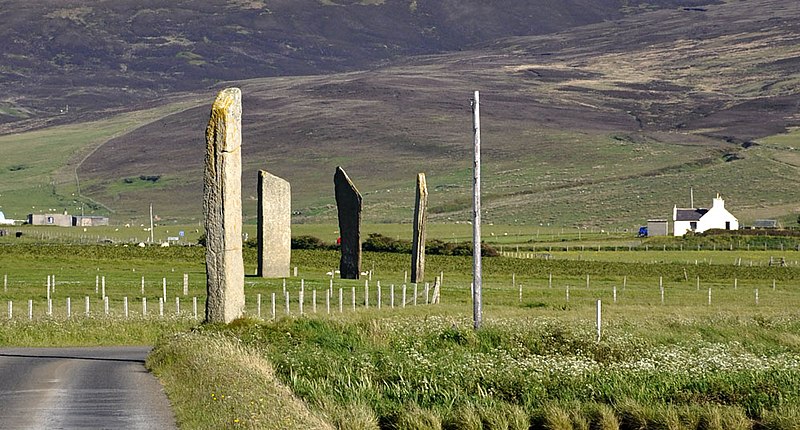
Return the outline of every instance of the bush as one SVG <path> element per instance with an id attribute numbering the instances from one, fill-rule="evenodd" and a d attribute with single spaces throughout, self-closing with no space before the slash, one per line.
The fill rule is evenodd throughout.
<path id="1" fill-rule="evenodd" d="M 330 248 L 325 242 L 318 238 L 314 236 L 307 235 L 292 237 L 291 242 L 291 249 L 309 249 L 313 250 L 324 249 L 328 249 Z"/>
<path id="2" fill-rule="evenodd" d="M 464 256 L 468 256 L 473 254 L 473 247 L 471 243 L 462 242 L 457 244 L 445 242 L 438 240 L 432 240 L 427 242 L 426 247 L 426 253 L 433 255 Z M 495 248 L 485 243 L 481 243 L 481 255 L 485 257 L 495 257 L 500 255 L 499 251 Z"/>
<path id="3" fill-rule="evenodd" d="M 368 237 L 363 244 L 363 249 L 366 251 L 403 253 L 411 253 L 412 244 L 409 240 L 395 239 L 391 238 L 378 233 L 370 233 Z"/>

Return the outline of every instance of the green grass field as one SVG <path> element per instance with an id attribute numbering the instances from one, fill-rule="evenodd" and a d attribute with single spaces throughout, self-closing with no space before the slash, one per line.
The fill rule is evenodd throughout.
<path id="1" fill-rule="evenodd" d="M 0 305 L 0 344 L 24 346 L 158 344 L 147 364 L 165 384 L 182 428 L 301 428 L 378 429 L 657 428 L 790 429 L 800 416 L 800 342 L 797 338 L 800 272 L 797 266 L 733 265 L 732 259 L 764 261 L 777 251 L 592 251 L 555 253 L 554 259 L 484 258 L 482 330 L 472 331 L 471 257 L 428 256 L 426 280 L 443 274 L 440 304 L 430 304 L 433 292 L 418 284 L 415 306 L 414 285 L 406 283 L 405 307 L 401 298 L 410 257 L 401 254 L 365 253 L 363 267 L 372 270 L 372 279 L 343 280 L 326 275 L 339 263 L 336 251 L 294 251 L 292 265 L 298 267 L 298 276 L 281 279 L 245 278 L 246 318 L 227 326 L 201 325 L 205 289 L 203 247 L 183 247 L 18 243 L 0 245 L 0 276 L 5 277 Z M 51 316 L 47 312 L 47 276 L 55 276 Z M 246 271 L 255 271 L 255 253 L 245 249 Z M 597 299 L 602 303 L 602 323 L 599 341 L 596 324 Z M 162 317 L 158 309 L 165 279 L 168 290 Z M 110 310 L 106 316 L 102 294 L 103 276 Z M 199 319 L 194 318 L 191 300 L 197 296 Z M 786 250 L 785 259 L 798 260 L 797 251 Z M 183 294 L 183 274 L 188 274 L 188 292 Z M 149 303 L 147 317 L 142 313 L 142 297 Z M 12 319 L 7 316 L 7 302 L 14 302 Z M 71 318 L 66 317 L 66 298 L 71 300 Z M 128 297 L 129 315 L 124 317 L 124 297 Z M 33 318 L 28 317 L 28 300 L 32 302 Z M 86 296 L 91 306 L 88 317 L 85 312 Z"/>
<path id="2" fill-rule="evenodd" d="M 92 122 L 65 125 L 22 133 L 1 135 L 0 142 L 4 155 L 0 163 L 0 206 L 7 218 L 24 219 L 28 213 L 62 212 L 66 210 L 73 214 L 79 214 L 82 208 L 89 212 L 108 215 L 109 209 L 82 195 L 81 186 L 76 171 L 81 162 L 97 148 L 111 139 L 132 131 L 145 124 L 196 105 L 195 101 L 181 100 L 174 103 L 140 111 L 122 114 L 109 118 Z"/>

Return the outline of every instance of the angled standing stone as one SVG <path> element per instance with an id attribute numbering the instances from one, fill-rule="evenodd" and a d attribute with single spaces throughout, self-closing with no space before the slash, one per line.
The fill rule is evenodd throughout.
<path id="1" fill-rule="evenodd" d="M 427 218 L 427 196 L 428 196 L 425 173 L 419 173 L 417 177 L 416 194 L 414 213 L 414 219 L 412 245 L 412 256 L 411 283 L 419 283 L 423 282 L 424 277 L 425 259 L 426 224 Z"/>
<path id="2" fill-rule="evenodd" d="M 257 220 L 258 230 L 257 234 L 258 244 L 258 275 L 262 277 L 289 277 L 290 273 L 291 245 L 291 196 L 290 183 L 265 171 L 260 170 L 258 176 L 258 209 Z"/>
<path id="3" fill-rule="evenodd" d="M 228 323 L 241 316 L 244 306 L 244 274 L 242 250 L 241 165 L 241 92 L 238 88 L 229 88 L 220 92 L 213 104 L 206 132 L 207 151 L 205 161 L 204 188 L 204 206 L 206 241 L 207 300 L 206 309 L 206 321 Z"/>
<path id="4" fill-rule="evenodd" d="M 339 227 L 341 242 L 340 275 L 342 279 L 359 279 L 361 268 L 361 242 L 360 235 L 362 204 L 362 197 L 350 179 L 341 167 L 337 167 L 334 177 L 335 196 L 337 205 Z"/>

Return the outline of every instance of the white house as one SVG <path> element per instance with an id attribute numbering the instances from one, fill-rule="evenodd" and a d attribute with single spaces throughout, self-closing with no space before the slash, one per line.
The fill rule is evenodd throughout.
<path id="1" fill-rule="evenodd" d="M 725 209 L 724 201 L 717 193 L 717 197 L 713 199 L 711 208 L 679 208 L 675 206 L 673 212 L 674 231 L 674 236 L 682 236 L 688 232 L 692 232 L 701 233 L 707 230 L 712 229 L 739 230 L 739 224 L 738 219 Z"/>
<path id="2" fill-rule="evenodd" d="M 4 214 L 1 210 L 0 213 L 0 225 L 13 225 L 15 224 L 15 220 L 11 219 L 6 219 Z"/>

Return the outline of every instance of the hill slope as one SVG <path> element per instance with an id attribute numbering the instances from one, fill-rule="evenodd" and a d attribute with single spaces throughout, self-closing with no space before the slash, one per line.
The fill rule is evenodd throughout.
<path id="1" fill-rule="evenodd" d="M 481 0 L 185 0 L 168 2 L 119 0 L 47 0 L 35 2 L 6 0 L 0 10 L 0 40 L 4 41 L 0 50 L 0 123 L 15 122 L 14 127 L 5 126 L 5 131 L 85 119 L 109 109 L 133 109 L 138 104 L 179 91 L 207 88 L 216 82 L 270 76 L 312 75 L 365 69 L 391 58 L 464 49 L 474 43 L 514 35 L 543 34 L 607 20 L 655 7 L 644 0 L 565 0 L 560 2 L 504 0 L 487 3 Z M 660 0 L 657 7 L 696 4 L 699 0 Z"/>
<path id="2" fill-rule="evenodd" d="M 713 194 L 722 191 L 731 210 L 743 220 L 786 215 L 800 208 L 796 179 L 800 163 L 795 134 L 782 139 L 758 140 L 800 125 L 797 61 L 800 56 L 800 13 L 792 0 L 760 0 L 638 13 L 619 20 L 589 25 L 554 34 L 500 39 L 458 52 L 399 59 L 368 71 L 300 77 L 263 78 L 238 82 L 244 93 L 245 214 L 252 219 L 255 209 L 255 170 L 266 169 L 292 182 L 296 222 L 335 219 L 331 181 L 335 166 L 342 164 L 365 196 L 365 216 L 370 222 L 409 220 L 415 173 L 427 172 L 434 220 L 465 220 L 469 217 L 471 126 L 469 99 L 474 89 L 482 90 L 485 221 L 490 222 L 568 225 L 630 226 L 650 217 L 670 217 L 673 204 L 686 205 L 688 190 L 693 185 L 697 202 L 708 204 Z M 142 219 L 152 201 L 162 218 L 199 219 L 204 130 L 210 104 L 220 85 L 187 102 L 184 109 L 111 140 L 93 151 L 78 167 L 82 194 L 114 209 L 117 221 Z"/>

